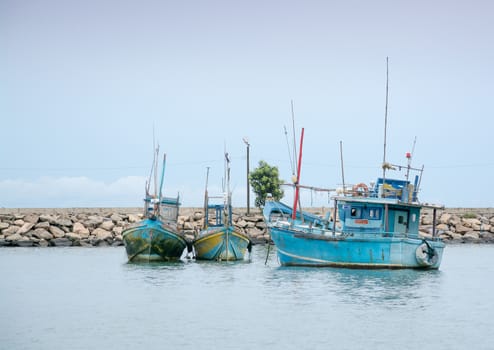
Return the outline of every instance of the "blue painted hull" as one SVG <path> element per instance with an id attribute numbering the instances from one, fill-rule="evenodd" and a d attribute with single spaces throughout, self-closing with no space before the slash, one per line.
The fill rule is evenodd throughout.
<path id="1" fill-rule="evenodd" d="M 182 256 L 184 250 L 187 246 L 187 241 L 180 235 L 176 229 L 165 225 L 159 220 L 146 219 L 131 226 L 123 231 L 122 235 L 129 262 L 153 262 L 177 260 Z"/>
<path id="2" fill-rule="evenodd" d="M 198 238 L 192 242 L 195 252 L 196 259 L 201 260 L 232 261 L 239 260 L 243 260 L 245 255 L 246 250 L 250 248 L 251 243 L 249 238 L 245 235 L 234 231 L 233 227 L 223 228 L 211 228 L 201 232 Z"/>
<path id="3" fill-rule="evenodd" d="M 396 237 L 389 237 L 379 234 L 354 234 L 350 236 L 332 236 L 329 230 L 326 234 L 298 231 L 287 228 L 272 226 L 270 229 L 271 237 L 277 248 L 279 260 L 282 265 L 319 266 L 326 266 L 360 268 L 412 268 L 435 269 L 439 268 L 441 261 L 444 247 L 444 243 L 440 241 L 425 241 L 418 238 Z M 435 256 L 427 256 L 428 245 Z"/>

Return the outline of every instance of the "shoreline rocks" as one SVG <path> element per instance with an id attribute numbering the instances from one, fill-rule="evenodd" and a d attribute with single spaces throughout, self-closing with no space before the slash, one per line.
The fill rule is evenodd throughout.
<path id="1" fill-rule="evenodd" d="M 123 246 L 122 232 L 128 225 L 142 219 L 142 208 L 136 208 L 44 208 L 36 209 L 22 208 L 16 209 L 0 208 L 0 246 L 35 247 L 53 247 L 82 246 L 87 247 L 110 246 Z M 453 243 L 494 243 L 494 208 L 452 208 L 438 211 L 436 218 L 436 233 L 448 244 Z M 265 244 L 271 242 L 261 212 L 257 209 L 250 209 L 250 215 L 246 215 L 246 208 L 234 208 L 232 218 L 237 229 L 247 234 L 252 240 L 254 244 Z M 204 212 L 202 208 L 181 208 L 178 220 L 178 227 L 189 240 L 193 239 L 204 223 Z M 420 234 L 424 237 L 431 237 L 433 226 L 432 212 L 424 209 L 421 216 Z M 309 208 L 307 211 L 320 215 L 330 209 L 320 208 Z"/>

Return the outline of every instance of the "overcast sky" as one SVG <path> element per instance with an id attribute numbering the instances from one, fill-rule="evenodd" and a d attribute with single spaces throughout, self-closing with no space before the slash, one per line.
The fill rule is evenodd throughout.
<path id="1" fill-rule="evenodd" d="M 455 207 L 494 207 L 493 175 L 494 27 L 492 2 L 471 0 L 449 1 L 281 1 L 263 0 L 235 1 L 142 1 L 0 0 L 0 207 L 80 207 L 141 206 L 145 184 L 153 158 L 153 131 L 162 151 L 167 153 L 165 195 L 181 195 L 184 206 L 202 206 L 206 167 L 210 167 L 210 192 L 220 191 L 223 174 L 223 153 L 226 146 L 232 160 L 233 205 L 246 206 L 246 146 L 241 139 L 246 136 L 250 143 L 250 166 L 252 171 L 261 159 L 279 168 L 282 179 L 289 180 L 292 174 L 288 144 L 293 144 L 290 100 L 293 100 L 297 143 L 302 126 L 305 130 L 301 182 L 306 185 L 334 188 L 342 184 L 339 144 L 342 140 L 345 183 L 371 182 L 382 174 L 386 71 L 386 59 L 389 55 L 389 93 L 387 161 L 406 165 L 405 153 L 411 151 L 416 137 L 412 165 L 424 168 L 420 200 Z M 306 205 L 329 205 L 327 195 L 305 193 Z M 386 175 L 404 177 L 404 171 Z M 292 201 L 288 191 L 284 201 Z"/>

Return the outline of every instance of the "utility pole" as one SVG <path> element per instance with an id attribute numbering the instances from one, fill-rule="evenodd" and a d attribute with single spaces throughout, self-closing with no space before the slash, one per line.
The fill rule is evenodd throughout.
<path id="1" fill-rule="evenodd" d="M 247 138 L 245 137 L 244 136 L 243 141 L 246 145 L 247 159 L 246 158 L 247 167 L 246 165 L 247 172 L 246 170 L 247 189 L 247 216 L 250 215 L 250 190 L 249 171 L 249 166 L 250 162 L 249 157 L 249 153 L 250 145 Z"/>

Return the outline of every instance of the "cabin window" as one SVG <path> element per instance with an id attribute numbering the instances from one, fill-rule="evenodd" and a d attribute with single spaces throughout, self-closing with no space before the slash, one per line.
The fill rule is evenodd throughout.
<path id="1" fill-rule="evenodd" d="M 412 214 L 412 222 L 415 222 L 416 220 L 416 214 L 414 214 L 416 213 Z"/>
<path id="2" fill-rule="evenodd" d="M 401 224 L 405 223 L 404 222 L 404 216 L 400 215 L 399 215 L 398 219 L 398 223 Z"/>
<path id="3" fill-rule="evenodd" d="M 376 220 L 376 219 L 380 219 L 381 213 L 380 215 L 381 211 L 380 208 L 369 208 L 367 214 L 368 218 Z"/>
<path id="4" fill-rule="evenodd" d="M 361 216 L 361 209 L 359 208 L 352 207 L 351 210 L 351 217 L 354 218 L 360 218 Z"/>

